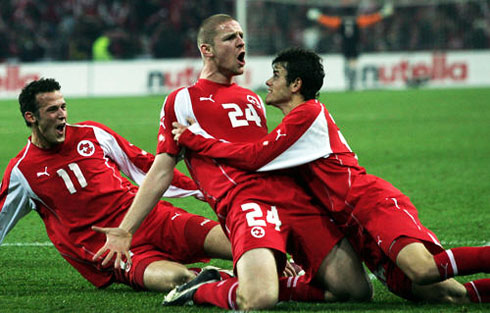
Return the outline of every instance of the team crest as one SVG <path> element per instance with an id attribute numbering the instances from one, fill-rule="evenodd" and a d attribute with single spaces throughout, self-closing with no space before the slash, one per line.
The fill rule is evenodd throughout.
<path id="1" fill-rule="evenodd" d="M 250 104 L 254 105 L 257 109 L 261 109 L 261 102 L 255 97 L 251 95 L 247 95 L 247 100 Z"/>
<path id="2" fill-rule="evenodd" d="M 91 141 L 87 140 L 83 140 L 78 143 L 77 150 L 79 154 L 86 157 L 91 156 L 93 155 L 95 151 L 95 147 L 93 143 Z"/>
<path id="3" fill-rule="evenodd" d="M 261 238 L 265 236 L 265 232 L 264 228 L 263 228 L 259 226 L 256 226 L 251 229 L 251 235 L 256 238 Z"/>

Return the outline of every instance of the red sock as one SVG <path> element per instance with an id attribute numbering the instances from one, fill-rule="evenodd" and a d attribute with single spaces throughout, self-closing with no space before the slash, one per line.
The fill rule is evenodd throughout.
<path id="1" fill-rule="evenodd" d="M 468 293 L 469 298 L 472 302 L 481 303 L 489 303 L 490 301 L 490 279 L 479 279 L 481 280 L 477 280 L 466 283 L 464 285 Z"/>
<path id="2" fill-rule="evenodd" d="M 291 277 L 279 277 L 279 301 L 324 301 L 324 290 L 320 288 L 311 285 L 304 282 L 305 280 L 305 276 L 295 276 Z"/>
<path id="3" fill-rule="evenodd" d="M 228 279 L 216 282 L 205 284 L 199 287 L 194 295 L 193 299 L 195 304 L 211 304 L 220 308 L 236 310 L 239 308 L 236 302 L 236 292 L 238 285 L 238 279 L 234 277 Z"/>
<path id="4" fill-rule="evenodd" d="M 490 246 L 486 246 L 482 247 L 460 247 L 447 250 L 433 256 L 439 271 L 442 279 L 446 279 L 455 276 L 462 275 L 466 275 L 478 273 L 490 273 Z"/>
<path id="5" fill-rule="evenodd" d="M 238 306 L 236 302 L 236 293 L 238 285 L 238 279 L 234 277 L 217 282 L 202 285 L 196 291 L 193 298 L 195 304 L 211 304 L 220 308 L 237 310 Z M 304 283 L 305 277 L 303 276 L 297 276 L 295 277 L 281 277 L 279 280 L 279 301 L 324 301 L 324 291 L 320 288 Z"/>

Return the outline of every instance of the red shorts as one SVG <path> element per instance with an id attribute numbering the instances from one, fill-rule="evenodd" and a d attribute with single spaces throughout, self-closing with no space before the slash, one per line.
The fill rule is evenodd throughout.
<path id="1" fill-rule="evenodd" d="M 209 260 L 204 251 L 204 240 L 211 229 L 219 223 L 208 219 L 201 216 L 195 215 L 173 206 L 169 202 L 160 201 L 158 205 L 152 211 L 147 217 L 134 235 L 131 248 L 132 258 L 132 266 L 129 271 L 115 270 L 116 282 L 123 283 L 129 285 L 135 289 L 145 289 L 143 281 L 144 272 L 146 268 L 150 263 L 161 260 L 166 260 L 186 264 L 198 262 L 208 262 Z"/>
<path id="2" fill-rule="evenodd" d="M 440 243 L 435 234 L 420 223 L 417 210 L 408 197 L 400 193 L 396 196 L 384 197 L 377 199 L 372 198 L 367 200 L 361 199 L 355 206 L 354 210 L 351 215 L 353 217 L 349 223 L 357 231 L 367 231 L 386 255 L 391 255 L 390 251 L 395 240 L 401 237 L 408 237 L 417 239 L 423 242 L 430 242 L 440 246 Z"/>
<path id="3" fill-rule="evenodd" d="M 315 275 L 324 259 L 343 236 L 343 235 L 327 216 L 324 210 L 311 204 L 311 198 L 288 177 L 278 175 L 255 179 L 240 184 L 230 193 L 226 199 L 218 204 L 218 216 L 223 227 L 230 239 L 232 245 L 234 266 L 245 252 L 257 248 L 268 248 L 276 251 L 278 270 L 281 274 L 284 268 L 286 259 L 286 253 L 290 253 L 294 259 L 305 271 L 310 279 Z"/>

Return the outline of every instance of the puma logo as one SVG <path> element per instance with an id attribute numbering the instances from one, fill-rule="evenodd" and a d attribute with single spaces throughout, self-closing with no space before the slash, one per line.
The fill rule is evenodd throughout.
<path id="1" fill-rule="evenodd" d="M 209 97 L 200 97 L 200 101 L 207 101 L 205 100 L 210 101 L 214 103 L 216 102 L 212 99 L 213 95 L 211 95 L 213 94 L 209 95 Z"/>
<path id="2" fill-rule="evenodd" d="M 279 128 L 277 131 L 277 135 L 275 140 L 277 141 L 280 137 L 288 135 L 286 134 L 281 134 L 281 130 Z"/>
<path id="3" fill-rule="evenodd" d="M 449 264 L 447 263 L 445 264 L 440 264 L 440 265 L 444 270 L 444 278 L 447 279 L 448 277 L 448 270 Z"/>
<path id="4" fill-rule="evenodd" d="M 46 176 L 50 176 L 50 175 L 47 171 L 47 167 L 45 167 L 44 172 L 37 172 L 37 177 L 44 176 L 44 175 Z"/>

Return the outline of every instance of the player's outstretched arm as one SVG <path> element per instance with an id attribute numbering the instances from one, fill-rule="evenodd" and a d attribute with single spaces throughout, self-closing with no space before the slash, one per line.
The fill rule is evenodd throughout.
<path id="1" fill-rule="evenodd" d="M 204 156 L 222 160 L 231 166 L 250 171 L 268 171 L 298 166 L 314 160 L 327 154 L 325 143 L 328 139 L 328 131 L 327 124 L 318 122 L 317 117 L 323 113 L 321 105 L 303 105 L 290 112 L 276 128 L 266 136 L 256 142 L 244 143 L 237 143 L 225 142 L 212 137 L 196 124 L 187 127 L 176 122 L 172 123 L 174 139 L 180 144 Z"/>
<path id="2" fill-rule="evenodd" d="M 119 268 L 123 254 L 129 264 L 131 262 L 129 251 L 131 244 L 132 235 L 138 228 L 144 219 L 158 202 L 172 181 L 176 161 L 174 157 L 165 153 L 157 155 L 153 164 L 140 187 L 132 204 L 120 225 L 116 228 L 103 228 L 95 226 L 92 229 L 106 234 L 106 244 L 94 255 L 93 260 L 97 260 L 105 255 L 102 265 L 106 265 L 114 256 L 116 256 L 114 268 Z"/>

